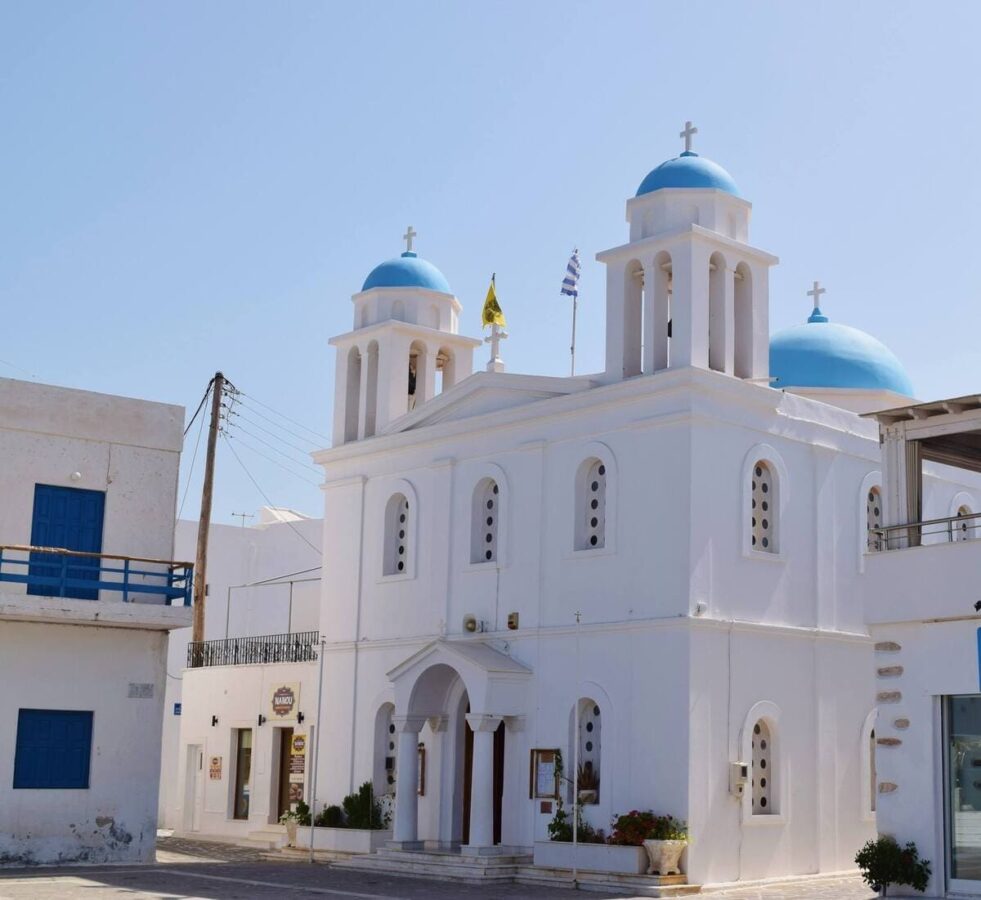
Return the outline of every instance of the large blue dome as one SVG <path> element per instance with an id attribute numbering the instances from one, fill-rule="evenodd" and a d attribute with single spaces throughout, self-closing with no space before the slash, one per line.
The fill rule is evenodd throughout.
<path id="1" fill-rule="evenodd" d="M 829 322 L 816 308 L 806 324 L 790 327 L 771 337 L 769 362 L 772 385 L 778 389 L 807 388 L 843 388 L 891 391 L 907 397 L 913 397 L 912 384 L 899 359 L 882 343 L 867 333 L 849 326 Z"/>
<path id="2" fill-rule="evenodd" d="M 362 290 L 366 291 L 373 288 L 390 287 L 416 287 L 451 294 L 451 289 L 444 275 L 433 265 L 427 261 L 418 257 L 414 251 L 406 251 L 399 257 L 384 262 L 375 267 L 365 279 Z"/>
<path id="3" fill-rule="evenodd" d="M 645 178 L 636 192 L 636 197 L 666 188 L 688 188 L 717 189 L 739 197 L 740 193 L 731 175 L 723 168 L 714 162 L 691 151 L 685 151 L 680 156 L 666 161 L 651 171 Z"/>

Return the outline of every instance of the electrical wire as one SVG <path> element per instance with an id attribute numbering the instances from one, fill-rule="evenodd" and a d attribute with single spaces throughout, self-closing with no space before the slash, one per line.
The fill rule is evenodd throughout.
<path id="1" fill-rule="evenodd" d="M 232 442 L 223 430 L 221 435 L 232 454 L 249 479 L 269 506 L 277 509 L 276 504 L 274 504 L 262 489 L 254 477 L 236 452 Z M 289 520 L 284 520 L 284 523 L 303 541 L 320 555 L 322 555 L 321 549 L 308 540 L 301 532 L 297 530 Z"/>
<path id="2" fill-rule="evenodd" d="M 202 435 L 205 418 L 202 416 L 199 428 L 183 494 L 176 518 L 179 520 L 181 516 L 188 494 Z M 199 407 L 199 412 L 211 391 L 212 385 L 210 385 Z M 185 430 L 185 439 L 187 434 Z"/>
<path id="3" fill-rule="evenodd" d="M 297 478 L 315 487 L 319 487 L 320 483 L 312 480 L 306 475 L 291 469 L 278 460 L 264 453 L 241 439 L 238 435 L 224 430 L 222 433 L 253 453 L 258 456 Z"/>
<path id="4" fill-rule="evenodd" d="M 300 422 L 280 412 L 259 400 L 253 396 L 239 391 L 243 396 L 289 422 L 299 427 L 320 439 L 330 444 L 330 438 L 312 429 Z"/>
<path id="5" fill-rule="evenodd" d="M 296 459 L 291 455 L 282 450 L 235 422 L 229 423 L 231 427 L 263 445 L 280 455 L 293 464 L 309 470 L 316 475 L 320 475 L 320 470 L 309 464 Z"/>
<path id="6" fill-rule="evenodd" d="M 238 396 L 235 401 L 245 410 L 251 414 L 257 416 L 267 423 L 277 428 L 294 437 L 309 443 L 315 448 L 319 449 L 324 445 L 322 440 L 315 441 L 286 427 L 253 407 L 248 402 L 242 401 Z"/>
<path id="7" fill-rule="evenodd" d="M 199 404 L 195 412 L 184 431 L 184 436 L 186 436 L 197 417 L 200 413 L 212 391 L 214 384 L 214 377 L 209 382 L 209 383 Z"/>
<path id="8" fill-rule="evenodd" d="M 301 447 L 288 441 L 280 435 L 256 422 L 239 412 L 235 412 L 230 410 L 231 414 L 247 422 L 253 427 L 257 428 L 267 434 L 286 445 L 308 457 L 312 451 L 309 448 Z M 319 449 L 319 445 L 315 444 L 311 440 L 310 443 L 315 449 Z"/>

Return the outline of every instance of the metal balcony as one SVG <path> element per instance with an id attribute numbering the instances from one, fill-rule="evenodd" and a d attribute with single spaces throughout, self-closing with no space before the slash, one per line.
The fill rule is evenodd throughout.
<path id="1" fill-rule="evenodd" d="M 192 668 L 215 666 L 307 662 L 316 660 L 320 638 L 319 631 L 253 636 L 196 642 L 188 644 L 187 667 Z"/>
<path id="2" fill-rule="evenodd" d="M 0 583 L 25 585 L 27 595 L 99 601 L 101 592 L 119 595 L 124 603 L 155 603 L 173 606 L 191 606 L 194 564 L 154 559 L 72 551 L 66 549 L 17 545 L 0 545 Z"/>

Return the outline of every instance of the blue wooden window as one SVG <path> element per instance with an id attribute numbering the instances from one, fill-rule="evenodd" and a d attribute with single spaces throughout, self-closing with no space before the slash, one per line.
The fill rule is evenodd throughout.
<path id="1" fill-rule="evenodd" d="M 104 492 L 49 485 L 37 484 L 35 490 L 31 540 L 31 546 L 56 548 L 99 554 L 102 550 L 102 542 L 105 496 Z M 78 586 L 62 587 L 62 575 L 65 580 L 98 581 L 99 558 L 65 557 L 53 554 L 32 553 L 29 573 L 34 583 L 28 585 L 28 593 L 43 596 L 64 596 L 79 599 L 98 600 L 98 590 Z M 37 583 L 37 579 L 44 579 L 48 583 Z"/>
<path id="2" fill-rule="evenodd" d="M 18 714 L 13 789 L 88 789 L 89 777 L 93 715 L 92 711 L 77 711 L 38 709 L 20 709 Z"/>

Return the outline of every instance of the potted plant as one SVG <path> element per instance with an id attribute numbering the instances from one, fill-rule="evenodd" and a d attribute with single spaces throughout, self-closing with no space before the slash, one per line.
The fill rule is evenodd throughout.
<path id="1" fill-rule="evenodd" d="M 892 836 L 884 836 L 867 842 L 856 856 L 855 860 L 861 871 L 864 879 L 870 887 L 884 897 L 890 884 L 908 885 L 921 892 L 926 890 L 931 872 L 931 863 L 926 860 L 920 860 L 915 843 L 909 842 L 902 848 Z"/>
<path id="2" fill-rule="evenodd" d="M 599 776 L 590 761 L 584 764 L 580 764 L 577 771 L 578 799 L 581 804 L 594 804 L 598 803 L 600 781 Z"/>
<path id="3" fill-rule="evenodd" d="M 297 838 L 297 829 L 301 819 L 300 813 L 291 809 L 283 813 L 278 820 L 280 824 L 285 825 L 287 834 L 287 847 L 295 847 Z"/>
<path id="4" fill-rule="evenodd" d="M 685 823 L 669 815 L 655 816 L 643 844 L 647 852 L 650 865 L 648 873 L 662 875 L 681 874 L 679 863 L 681 855 L 688 843 L 687 828 Z"/>

